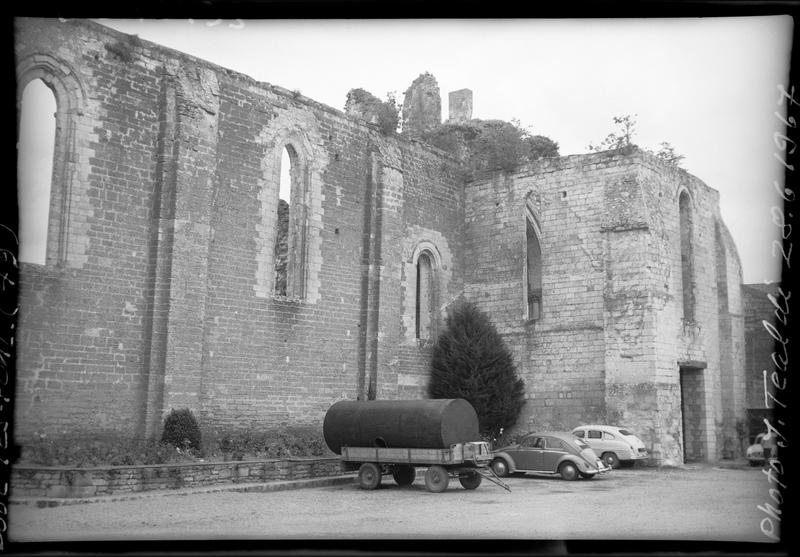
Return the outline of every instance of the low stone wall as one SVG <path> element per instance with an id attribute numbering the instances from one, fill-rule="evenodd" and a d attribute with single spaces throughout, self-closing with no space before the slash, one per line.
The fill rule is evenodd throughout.
<path id="1" fill-rule="evenodd" d="M 303 458 L 225 462 L 200 462 L 183 464 L 94 467 L 89 468 L 16 466 L 11 469 L 10 494 L 17 497 L 84 497 L 156 490 L 209 486 L 228 483 L 247 483 L 311 478 L 342 475 L 339 458 L 334 457 L 324 458 Z"/>

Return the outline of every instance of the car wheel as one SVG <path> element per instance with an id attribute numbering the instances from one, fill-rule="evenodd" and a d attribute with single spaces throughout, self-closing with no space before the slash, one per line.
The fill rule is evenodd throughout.
<path id="1" fill-rule="evenodd" d="M 594 478 L 596 474 L 597 473 L 585 473 L 581 472 L 580 475 L 583 478 L 588 480 Z"/>
<path id="2" fill-rule="evenodd" d="M 576 480 L 579 476 L 579 472 L 577 468 L 573 463 L 569 462 L 564 462 L 559 468 L 559 472 L 563 480 L 571 481 Z"/>
<path id="3" fill-rule="evenodd" d="M 443 467 L 439 465 L 433 465 L 428 468 L 425 474 L 425 483 L 428 490 L 436 493 L 444 491 L 447 488 L 449 481 L 447 470 Z"/>
<path id="4" fill-rule="evenodd" d="M 392 473 L 394 481 L 400 486 L 407 486 L 412 484 L 416 475 L 416 471 L 413 465 L 398 465 L 393 468 Z"/>
<path id="5" fill-rule="evenodd" d="M 613 469 L 618 468 L 620 462 L 616 454 L 612 452 L 603 453 L 602 458 L 603 462 L 608 466 Z"/>
<path id="6" fill-rule="evenodd" d="M 464 488 L 468 490 L 472 490 L 477 489 L 480 485 L 482 481 L 482 477 L 479 473 L 472 471 L 474 472 L 463 473 L 459 476 L 459 480 L 461 484 Z"/>
<path id="7" fill-rule="evenodd" d="M 757 467 L 761 465 L 761 463 L 757 461 L 752 461 L 752 459 L 749 463 L 751 467 Z"/>
<path id="8" fill-rule="evenodd" d="M 503 458 L 498 458 L 491 462 L 491 466 L 492 470 L 496 476 L 500 477 L 504 477 L 508 476 L 509 472 L 509 465 Z"/>
<path id="9" fill-rule="evenodd" d="M 360 468 L 358 476 L 360 488 L 370 490 L 376 489 L 381 484 L 381 474 L 379 468 L 374 463 L 363 463 Z"/>

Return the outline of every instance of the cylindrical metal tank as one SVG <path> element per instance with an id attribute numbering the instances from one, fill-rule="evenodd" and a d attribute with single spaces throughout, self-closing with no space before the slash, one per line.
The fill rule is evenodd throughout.
<path id="1" fill-rule="evenodd" d="M 448 448 L 451 444 L 480 440 L 478 417 L 472 405 L 464 399 L 426 399 L 415 400 L 340 401 L 332 405 L 326 413 L 323 426 L 323 434 L 328 447 L 335 453 L 340 454 L 342 446 L 413 448 Z"/>

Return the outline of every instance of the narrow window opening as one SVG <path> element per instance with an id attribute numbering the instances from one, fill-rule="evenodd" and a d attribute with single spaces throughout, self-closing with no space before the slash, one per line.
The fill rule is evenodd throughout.
<path id="1" fill-rule="evenodd" d="M 54 94 L 41 79 L 34 79 L 26 86 L 22 94 L 18 144 L 18 182 L 17 186 L 19 215 L 19 261 L 40 264 L 46 264 L 51 198 L 53 166 L 55 147 L 57 103 Z"/>
<path id="2" fill-rule="evenodd" d="M 433 271 L 430 256 L 426 253 L 421 253 L 417 262 L 417 288 L 416 311 L 416 338 L 426 340 L 432 339 L 432 321 L 431 314 L 433 306 Z"/>
<path id="3" fill-rule="evenodd" d="M 277 211 L 277 228 L 275 246 L 275 293 L 282 296 L 286 296 L 287 292 L 289 261 L 290 229 L 290 214 L 293 176 L 294 171 L 292 158 L 287 147 L 282 152 L 280 167 L 280 175 Z"/>
<path id="4" fill-rule="evenodd" d="M 693 245 L 692 241 L 693 219 L 690 203 L 690 198 L 687 192 L 683 191 L 679 198 L 679 212 L 680 242 L 683 314 L 684 319 L 688 321 L 694 321 L 695 315 L 694 280 L 693 265 Z"/>
<path id="5" fill-rule="evenodd" d="M 538 229 L 534 218 L 529 214 L 526 220 L 526 268 L 527 316 L 528 320 L 537 320 L 541 319 L 542 311 L 542 257 Z"/>

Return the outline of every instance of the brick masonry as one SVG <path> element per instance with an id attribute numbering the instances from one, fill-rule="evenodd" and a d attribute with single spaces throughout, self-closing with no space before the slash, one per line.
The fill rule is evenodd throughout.
<path id="1" fill-rule="evenodd" d="M 15 40 L 20 94 L 30 79 L 43 79 L 55 93 L 59 117 L 47 265 L 21 264 L 15 431 L 21 439 L 35 431 L 116 431 L 125 436 L 155 435 L 170 408 L 194 409 L 203 427 L 232 428 L 320 424 L 327 407 L 341 399 L 425 397 L 432 341 L 416 338 L 416 263 L 422 252 L 433 261 L 433 331 L 440 327 L 448 305 L 463 295 L 488 312 L 513 351 L 527 389 L 527 402 L 517 429 L 568 428 L 587 422 L 617 422 L 637 430 L 661 463 L 684 459 L 684 421 L 691 420 L 690 445 L 709 459 L 717 458 L 735 420 L 744 414 L 744 328 L 739 257 L 719 214 L 718 193 L 687 173 L 642 152 L 611 152 L 546 159 L 507 173 L 487 173 L 467 182 L 456 158 L 404 135 L 383 135 L 375 125 L 286 90 L 90 22 L 18 19 Z M 274 250 L 281 154 L 287 145 L 295 155 L 296 191 L 292 198 L 295 254 L 286 295 L 275 295 Z M 528 320 L 525 287 L 525 210 L 536 212 L 542 235 L 542 318 Z M 682 286 L 678 199 L 683 191 L 691 198 L 694 281 Z M 693 288 L 695 320 L 683 319 L 683 287 Z M 437 99 L 425 97 L 425 114 L 403 114 L 406 121 L 427 123 Z M 693 370 L 703 379 L 681 390 L 681 368 Z"/>

